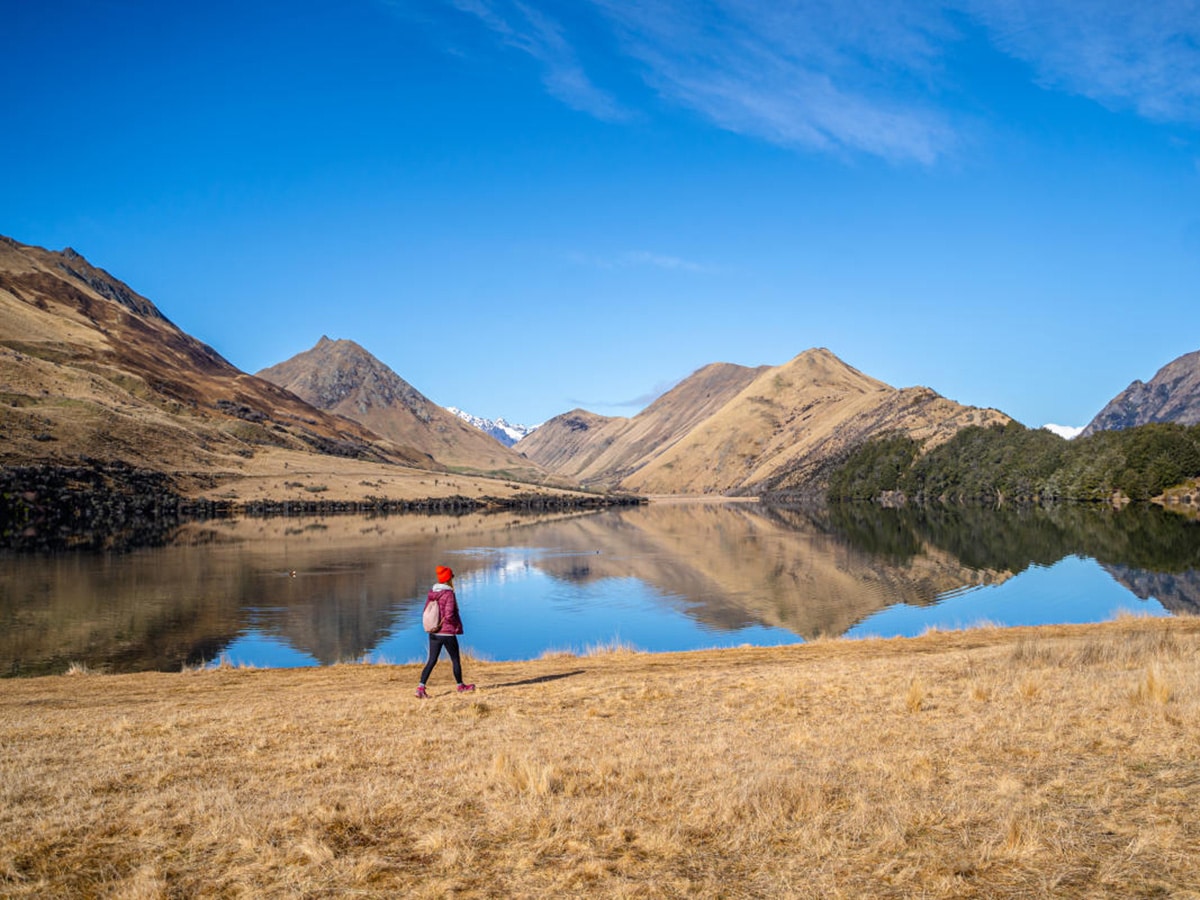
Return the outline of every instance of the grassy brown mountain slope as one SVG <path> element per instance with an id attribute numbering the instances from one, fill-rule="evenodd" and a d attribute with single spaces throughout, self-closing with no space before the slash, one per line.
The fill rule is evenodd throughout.
<path id="1" fill-rule="evenodd" d="M 629 489 L 654 493 L 749 493 L 800 490 L 818 480 L 823 471 L 852 448 L 882 431 L 901 430 L 934 446 L 969 424 L 985 425 L 1010 421 L 998 411 L 964 407 L 923 388 L 895 389 L 848 366 L 827 350 L 817 349 L 804 352 L 785 365 L 766 371 L 696 430 L 623 483 Z"/>
<path id="2" fill-rule="evenodd" d="M 9 465 L 44 463 L 73 464 L 84 458 L 125 462 L 147 469 L 178 474 L 238 471 L 263 447 L 391 463 L 432 466 L 421 452 L 386 442 L 354 422 L 323 413 L 275 385 L 241 372 L 209 347 L 178 329 L 148 300 L 72 251 L 53 252 L 0 238 L 0 425 L 4 433 L 0 462 Z"/>
<path id="3" fill-rule="evenodd" d="M 539 467 L 431 401 L 366 350 L 351 340 L 331 340 L 324 336 L 313 348 L 259 372 L 258 376 L 293 393 L 319 409 L 351 419 L 396 443 L 418 449 L 441 464 L 456 470 L 499 474 L 524 480 L 544 480 L 546 474 Z"/>
<path id="4" fill-rule="evenodd" d="M 618 434 L 629 420 L 623 417 L 608 417 L 577 408 L 548 420 L 514 445 L 513 449 L 547 469 L 567 477 L 579 478 L 579 473 L 587 468 L 595 458 L 607 449 L 613 435 Z"/>
<path id="5" fill-rule="evenodd" d="M 634 418 L 589 419 L 587 413 L 577 410 L 552 420 L 518 443 L 517 449 L 547 467 L 585 483 L 614 487 L 651 460 L 666 452 L 695 427 L 720 409 L 767 367 L 749 368 L 726 363 L 716 363 L 704 367 L 656 400 Z"/>

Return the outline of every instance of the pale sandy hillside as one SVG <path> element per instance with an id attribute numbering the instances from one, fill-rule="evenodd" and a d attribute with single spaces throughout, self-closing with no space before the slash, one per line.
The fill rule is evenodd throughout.
<path id="1" fill-rule="evenodd" d="M 899 429 L 935 446 L 969 424 L 983 425 L 1010 421 L 1001 412 L 964 407 L 923 388 L 895 389 L 854 369 L 823 348 L 804 352 L 785 365 L 768 370 L 674 446 L 622 481 L 623 488 L 650 493 L 752 493 L 803 488 L 852 448 L 873 435 Z"/>
<path id="2" fill-rule="evenodd" d="M 552 420 L 519 443 L 515 448 L 547 467 L 584 483 L 612 487 L 671 447 L 726 404 L 767 367 L 751 368 L 725 363 L 714 363 L 702 368 L 663 395 L 634 418 L 606 418 L 578 409 Z"/>
<path id="3" fill-rule="evenodd" d="M 575 409 L 549 420 L 514 445 L 513 449 L 547 469 L 569 478 L 578 479 L 581 472 L 590 466 L 593 460 L 603 452 L 629 420 L 622 417 L 608 417 L 580 409 Z"/>
<path id="4" fill-rule="evenodd" d="M 651 461 L 666 453 L 696 427 L 719 411 L 766 367 L 751 368 L 725 363 L 715 363 L 701 369 L 662 396 L 635 417 L 622 421 L 618 432 L 610 425 L 605 438 L 606 447 L 578 474 L 582 482 L 619 485 Z"/>

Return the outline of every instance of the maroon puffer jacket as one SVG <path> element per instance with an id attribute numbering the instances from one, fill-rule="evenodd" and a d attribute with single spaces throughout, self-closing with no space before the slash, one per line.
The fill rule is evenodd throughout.
<path id="1" fill-rule="evenodd" d="M 437 584 L 429 591 L 427 602 L 434 601 L 438 602 L 442 624 L 436 633 L 446 635 L 462 635 L 463 629 L 455 594 L 453 589 L 444 584 Z"/>

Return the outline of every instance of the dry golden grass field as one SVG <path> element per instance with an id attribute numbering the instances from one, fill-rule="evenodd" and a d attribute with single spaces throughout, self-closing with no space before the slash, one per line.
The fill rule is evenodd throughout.
<path id="1" fill-rule="evenodd" d="M 1072 897 L 1200 897 L 1200 619 L 1124 619 L 1100 625 L 963 631 L 904 640 L 822 641 L 796 647 L 646 655 L 615 648 L 519 663 L 465 661 L 475 694 L 456 695 L 445 659 L 434 673 L 427 702 L 413 698 L 418 666 L 357 664 L 302 670 L 220 669 L 181 674 L 75 675 L 3 682 L 0 686 L 0 895 L 7 897 Z"/>

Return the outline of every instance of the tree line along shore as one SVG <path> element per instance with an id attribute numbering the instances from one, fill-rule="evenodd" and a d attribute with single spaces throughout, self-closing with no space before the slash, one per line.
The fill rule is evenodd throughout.
<path id="1" fill-rule="evenodd" d="M 943 444 L 924 453 L 921 443 L 904 434 L 885 434 L 861 446 L 831 473 L 827 495 L 833 500 L 888 499 L 921 503 L 940 501 L 971 503 L 1082 501 L 1086 502 L 1145 501 L 1158 498 L 1189 505 L 1200 503 L 1200 425 L 1156 423 L 1120 430 L 1098 432 L 1069 441 L 1044 429 L 1030 429 L 1013 421 L 1005 425 L 965 428 Z"/>

